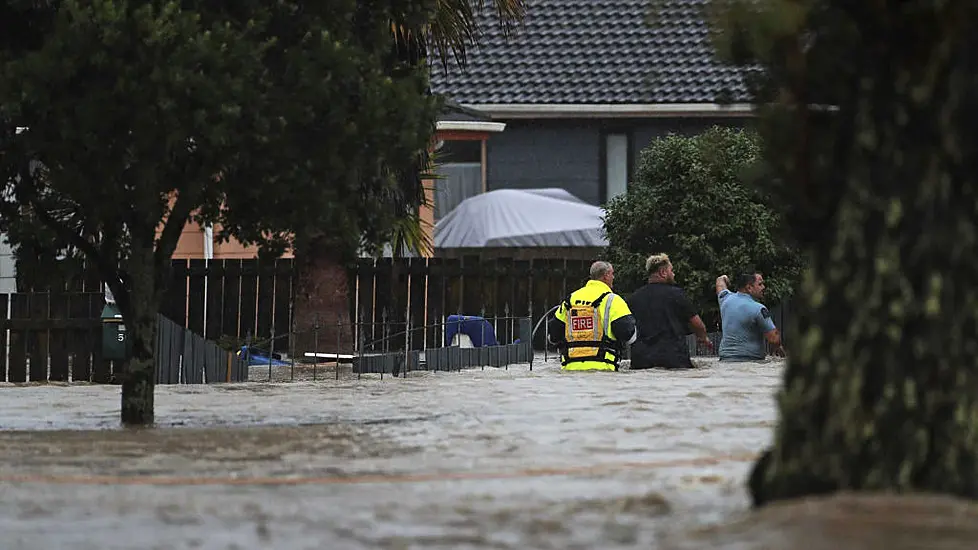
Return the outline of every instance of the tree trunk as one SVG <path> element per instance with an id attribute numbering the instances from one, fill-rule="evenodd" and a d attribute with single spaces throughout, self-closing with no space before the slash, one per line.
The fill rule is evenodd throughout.
<path id="1" fill-rule="evenodd" d="M 128 285 L 123 301 L 117 296 L 131 343 L 131 356 L 124 366 L 122 378 L 121 419 L 123 424 L 133 426 L 150 425 L 154 423 L 154 398 L 156 371 L 156 361 L 154 353 L 154 343 L 157 326 L 157 313 L 159 309 L 159 296 L 155 285 L 156 275 L 153 269 L 152 248 L 138 250 L 134 246 L 129 260 Z"/>
<path id="2" fill-rule="evenodd" d="M 135 355 L 129 360 L 126 373 L 123 378 L 122 387 L 121 420 L 124 425 L 137 426 L 154 424 L 155 360 L 150 349 L 149 357 L 139 357 Z M 134 345 L 137 338 L 133 338 Z"/>
<path id="3" fill-rule="evenodd" d="M 835 136 L 835 176 L 815 183 L 823 197 L 833 188 L 844 190 L 815 236 L 805 243 L 811 255 L 805 278 L 793 301 L 793 342 L 778 399 L 779 419 L 772 448 L 757 462 L 748 483 L 756 506 L 776 500 L 844 490 L 936 492 L 978 498 L 978 254 L 978 188 L 974 180 L 978 172 L 976 131 L 970 126 L 976 113 L 974 80 L 958 58 L 974 49 L 912 43 L 917 57 L 905 58 L 900 50 L 867 64 L 854 98 L 838 114 L 847 120 Z M 806 234 L 803 217 L 795 217 L 796 234 Z M 880 39 L 889 42 L 907 40 L 895 33 Z M 947 37 L 938 33 L 929 37 L 938 43 Z"/>
<path id="4" fill-rule="evenodd" d="M 293 339 L 296 354 L 317 351 L 324 353 L 353 353 L 353 334 L 349 310 L 350 286 L 347 269 L 340 255 L 321 239 L 316 239 L 309 247 L 296 255 L 297 275 L 294 309 L 295 332 Z"/>

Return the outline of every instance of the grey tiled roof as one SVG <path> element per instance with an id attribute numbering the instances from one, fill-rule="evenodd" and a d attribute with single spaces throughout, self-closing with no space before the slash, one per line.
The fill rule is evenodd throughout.
<path id="1" fill-rule="evenodd" d="M 647 22 L 653 0 L 527 0 L 527 13 L 524 25 L 515 38 L 506 39 L 493 18 L 484 19 L 480 45 L 468 52 L 468 65 L 466 73 L 450 63 L 448 75 L 436 61 L 432 76 L 432 89 L 464 104 L 556 104 L 715 103 L 724 94 L 728 99 L 741 100 L 745 96 L 742 80 L 734 68 L 722 66 L 714 60 L 702 11 L 705 0 L 666 0 L 650 26 Z"/>
<path id="2" fill-rule="evenodd" d="M 437 117 L 437 121 L 491 121 L 491 117 L 483 112 L 463 106 L 453 99 L 448 98 Z"/>

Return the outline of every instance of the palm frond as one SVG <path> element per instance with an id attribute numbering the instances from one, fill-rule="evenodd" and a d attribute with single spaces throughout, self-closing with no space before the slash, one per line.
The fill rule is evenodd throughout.
<path id="1" fill-rule="evenodd" d="M 421 217 L 419 213 L 411 213 L 397 220 L 392 229 L 389 243 L 393 256 L 402 256 L 408 252 L 421 256 L 430 255 L 433 250 L 432 234 L 433 230 L 432 224 Z"/>
<path id="2" fill-rule="evenodd" d="M 478 15 L 491 4 L 498 24 L 504 35 L 509 36 L 513 34 L 525 16 L 525 0 L 437 0 L 436 8 L 430 21 L 420 28 L 413 28 L 409 23 L 392 21 L 392 29 L 400 48 L 412 52 L 417 45 L 421 51 L 438 57 L 444 69 L 448 69 L 449 59 L 453 58 L 457 66 L 464 70 L 467 62 L 466 54 L 469 48 L 475 46 L 481 34 L 481 30 Z"/>

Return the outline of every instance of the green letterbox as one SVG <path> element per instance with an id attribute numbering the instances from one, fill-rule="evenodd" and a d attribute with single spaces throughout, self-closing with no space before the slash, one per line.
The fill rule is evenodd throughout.
<path id="1" fill-rule="evenodd" d="M 103 358 L 111 360 L 123 360 L 127 358 L 131 350 L 131 343 L 120 311 L 115 304 L 110 302 L 105 305 L 102 311 L 101 317 L 102 325 L 102 344 Z"/>

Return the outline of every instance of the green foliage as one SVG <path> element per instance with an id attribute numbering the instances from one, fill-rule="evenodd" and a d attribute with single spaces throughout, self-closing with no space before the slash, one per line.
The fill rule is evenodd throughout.
<path id="1" fill-rule="evenodd" d="M 742 269 L 754 268 L 763 273 L 767 284 L 766 302 L 773 303 L 790 294 L 801 264 L 800 257 L 782 238 L 781 220 L 769 205 L 769 200 L 749 182 L 761 176 L 758 161 L 761 150 L 756 136 L 749 131 L 716 127 L 692 137 L 672 135 L 656 140 L 642 152 L 636 176 L 627 193 L 608 203 L 605 225 L 609 241 L 608 256 L 616 268 L 616 288 L 628 293 L 646 282 L 645 260 L 652 253 L 668 253 L 674 265 L 677 279 L 710 326 L 716 321 L 717 309 L 714 287 L 716 277 L 723 273 L 733 276 Z"/>
<path id="2" fill-rule="evenodd" d="M 340 0 L 310 4 L 296 1 L 262 2 L 68 0 L 50 3 L 6 3 L 0 34 L 17 32 L 24 39 L 0 49 L 0 171 L 10 183 L 0 208 L 2 227 L 18 245 L 30 242 L 38 249 L 82 255 L 99 266 L 125 314 L 131 312 L 130 289 L 151 309 L 159 298 L 169 258 L 187 219 L 216 225 L 219 240 L 232 236 L 274 254 L 316 234 L 325 234 L 331 247 L 350 252 L 362 243 L 380 241 L 400 217 L 399 206 L 420 201 L 420 185 L 390 176 L 414 167 L 433 134 L 438 101 L 426 95 L 426 66 L 398 59 L 390 22 L 399 16 L 425 17 L 429 9 L 423 0 Z M 43 225 L 47 233 L 28 230 Z M 148 267 L 150 276 L 135 276 Z"/>
<path id="3" fill-rule="evenodd" d="M 719 52 L 748 73 L 752 100 L 759 108 L 759 126 L 771 175 L 767 188 L 785 212 L 787 225 L 808 259 L 789 329 L 794 336 L 777 401 L 779 416 L 771 447 L 757 463 L 749 482 L 755 504 L 841 491 L 869 491 L 880 494 L 940 493 L 978 499 L 978 440 L 974 437 L 978 410 L 978 364 L 975 353 L 975 328 L 978 324 L 978 260 L 973 252 L 978 241 L 978 203 L 976 195 L 978 87 L 976 68 L 978 5 L 974 2 L 845 2 L 841 0 L 714 0 Z"/>
<path id="4" fill-rule="evenodd" d="M 400 46 L 419 53 L 423 56 L 437 55 L 443 69 L 448 69 L 449 59 L 453 59 L 458 67 L 463 68 L 467 65 L 467 51 L 477 43 L 481 33 L 478 16 L 479 12 L 491 7 L 501 30 L 507 35 L 513 32 L 525 16 L 525 0 L 438 0 L 433 17 L 426 19 L 402 19 L 393 25 L 394 32 Z"/>

